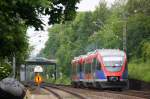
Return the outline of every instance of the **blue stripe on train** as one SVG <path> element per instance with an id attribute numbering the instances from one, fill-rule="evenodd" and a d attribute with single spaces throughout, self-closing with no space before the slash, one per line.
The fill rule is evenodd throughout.
<path id="1" fill-rule="evenodd" d="M 106 79 L 106 78 L 103 71 L 101 70 L 96 70 L 96 79 Z"/>
<path id="2" fill-rule="evenodd" d="M 106 79 L 106 78 L 103 71 L 101 70 L 96 70 L 96 76 L 95 74 L 96 78 L 97 79 Z M 123 79 L 127 79 L 128 77 L 128 71 L 126 69 L 123 73 L 122 77 Z M 78 75 L 79 79 L 84 79 L 84 73 L 82 72 L 81 71 Z"/>
<path id="3" fill-rule="evenodd" d="M 96 79 L 106 79 L 106 78 L 103 71 L 99 70 L 96 70 Z M 79 79 L 84 79 L 84 73 L 82 72 L 81 71 L 78 75 Z"/>

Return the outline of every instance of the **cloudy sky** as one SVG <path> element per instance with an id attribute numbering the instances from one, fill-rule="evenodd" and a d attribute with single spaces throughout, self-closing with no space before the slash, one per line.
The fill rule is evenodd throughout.
<path id="1" fill-rule="evenodd" d="M 27 36 L 28 34 L 30 46 L 33 46 L 34 48 L 34 50 L 32 51 L 30 56 L 33 57 L 37 55 L 37 52 L 38 54 L 40 50 L 45 47 L 45 42 L 46 42 L 48 38 L 48 34 L 47 29 L 51 26 L 46 25 L 44 28 L 45 31 L 34 31 L 34 28 L 29 27 L 27 31 Z M 100 0 L 82 0 L 78 5 L 77 3 L 78 9 L 77 11 L 93 11 L 95 10 L 95 6 L 97 6 L 99 4 Z M 106 0 L 109 7 L 115 0 Z M 43 15 L 42 19 L 45 24 L 46 24 L 48 20 L 45 15 L 44 17 Z"/>

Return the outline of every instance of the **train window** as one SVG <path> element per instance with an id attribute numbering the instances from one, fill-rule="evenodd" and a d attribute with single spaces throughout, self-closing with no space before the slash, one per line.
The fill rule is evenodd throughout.
<path id="1" fill-rule="evenodd" d="M 101 65 L 99 61 L 98 63 L 98 61 L 95 57 L 93 60 L 92 66 L 94 71 L 96 69 L 97 70 L 101 70 Z"/>
<path id="2" fill-rule="evenodd" d="M 76 69 L 77 69 L 76 73 L 79 73 L 80 69 L 79 67 L 79 63 L 76 64 Z"/>
<path id="3" fill-rule="evenodd" d="M 94 58 L 92 64 L 92 70 L 94 70 L 95 72 L 97 62 L 96 59 L 97 58 Z"/>
<path id="4" fill-rule="evenodd" d="M 101 66 L 100 61 L 99 63 L 96 59 L 96 68 L 97 70 L 101 70 Z"/>
<path id="5" fill-rule="evenodd" d="M 123 57 L 119 56 L 106 56 L 104 57 L 103 58 L 104 64 L 106 67 L 108 71 L 113 71 L 111 72 L 120 71 L 122 67 L 124 62 Z"/>
<path id="6" fill-rule="evenodd" d="M 83 71 L 83 67 L 82 64 L 79 64 L 79 71 L 82 72 Z"/>
<path id="7" fill-rule="evenodd" d="M 83 70 L 84 73 L 85 71 L 85 63 L 82 64 Z"/>
<path id="8" fill-rule="evenodd" d="M 75 67 L 75 71 L 77 72 L 78 71 L 77 64 L 76 62 Z"/>
<path id="9" fill-rule="evenodd" d="M 123 57 L 113 56 L 107 56 L 103 57 L 103 59 L 105 66 L 122 66 L 123 64 Z"/>
<path id="10" fill-rule="evenodd" d="M 87 74 L 89 70 L 88 67 L 88 63 L 85 63 L 85 73 Z"/>
<path id="11" fill-rule="evenodd" d="M 86 74 L 88 70 L 87 67 L 87 63 L 85 63 L 84 67 L 85 65 L 85 72 Z"/>
<path id="12" fill-rule="evenodd" d="M 86 63 L 84 61 L 84 73 L 86 73 Z"/>
<path id="13" fill-rule="evenodd" d="M 76 66 L 75 65 L 77 64 L 73 64 L 72 69 L 72 74 L 75 75 L 76 73 Z"/>
<path id="14" fill-rule="evenodd" d="M 87 69 L 88 67 L 88 73 L 91 73 L 91 63 L 88 63 Z"/>

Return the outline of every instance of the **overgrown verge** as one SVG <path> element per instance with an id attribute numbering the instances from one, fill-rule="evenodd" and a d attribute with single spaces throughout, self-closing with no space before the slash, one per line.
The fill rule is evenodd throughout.
<path id="1" fill-rule="evenodd" d="M 129 78 L 134 79 L 140 80 L 146 82 L 150 82 L 150 62 L 144 62 L 146 63 L 142 62 L 139 62 L 141 61 L 137 62 L 133 61 L 135 62 L 131 62 L 128 64 Z"/>
<path id="2" fill-rule="evenodd" d="M 51 78 L 44 80 L 44 81 L 55 84 L 69 85 L 71 84 L 71 79 L 68 77 L 64 75 L 65 76 L 59 77 L 55 80 L 56 79 Z"/>
<path id="3" fill-rule="evenodd" d="M 0 81 L 5 78 L 9 76 L 11 72 L 12 68 L 11 68 L 10 64 L 7 63 L 1 60 L 0 61 Z"/>

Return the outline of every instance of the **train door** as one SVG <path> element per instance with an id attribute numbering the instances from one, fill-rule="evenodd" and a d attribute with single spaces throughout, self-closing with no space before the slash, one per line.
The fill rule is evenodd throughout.
<path id="1" fill-rule="evenodd" d="M 95 58 L 95 63 L 96 61 L 95 66 L 95 80 L 98 81 L 102 78 L 104 78 L 102 76 L 103 74 L 101 69 L 101 65 L 100 61 L 97 60 L 97 58 Z"/>
<path id="2" fill-rule="evenodd" d="M 76 81 L 78 81 L 78 63 L 76 63 L 75 68 Z"/>
<path id="3" fill-rule="evenodd" d="M 76 63 L 76 79 L 78 82 L 79 78 L 79 63 Z"/>
<path id="4" fill-rule="evenodd" d="M 77 64 L 73 63 L 72 70 L 72 78 L 74 82 L 76 79 L 76 65 Z"/>
<path id="5" fill-rule="evenodd" d="M 81 64 L 79 63 L 77 63 L 77 78 L 79 82 L 81 79 L 83 79 L 83 68 Z"/>
<path id="6" fill-rule="evenodd" d="M 93 64 L 93 59 L 91 59 L 91 66 L 90 64 L 91 68 L 90 66 L 91 72 L 90 76 L 91 74 L 91 79 L 92 83 L 94 80 L 93 71 L 94 73 Z"/>
<path id="7" fill-rule="evenodd" d="M 92 67 L 91 69 L 92 65 L 92 62 L 90 60 L 88 63 L 88 81 L 91 82 L 92 82 Z"/>
<path id="8" fill-rule="evenodd" d="M 83 66 L 80 62 L 79 65 L 79 78 L 81 82 L 83 79 Z"/>
<path id="9" fill-rule="evenodd" d="M 83 71 L 84 77 L 83 78 L 85 82 L 85 61 L 83 64 Z"/>
<path id="10" fill-rule="evenodd" d="M 88 63 L 86 61 L 84 64 L 84 68 L 85 80 L 84 78 L 85 82 L 88 82 Z"/>
<path id="11" fill-rule="evenodd" d="M 96 58 L 93 58 L 92 61 L 92 69 L 93 79 L 95 83 L 96 75 L 96 67 L 97 63 Z"/>
<path id="12" fill-rule="evenodd" d="M 87 59 L 86 62 L 86 67 L 85 71 L 86 69 L 86 74 L 87 82 L 92 82 L 92 63 L 91 59 Z"/>

